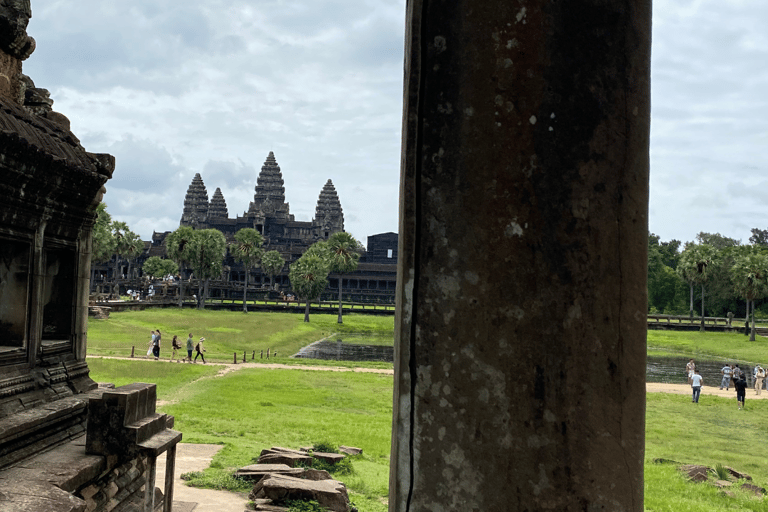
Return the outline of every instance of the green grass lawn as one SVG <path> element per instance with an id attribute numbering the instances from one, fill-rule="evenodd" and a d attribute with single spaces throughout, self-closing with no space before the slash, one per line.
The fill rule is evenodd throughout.
<path id="1" fill-rule="evenodd" d="M 364 455 L 353 462 L 356 473 L 338 478 L 348 484 L 352 500 L 361 511 L 384 512 L 388 481 L 392 404 L 392 377 L 367 374 L 305 371 L 300 368 L 288 370 L 244 369 L 216 378 L 217 367 L 146 361 L 120 361 L 89 358 L 94 380 L 121 383 L 156 382 L 162 411 L 175 416 L 177 428 L 184 433 L 183 442 L 214 443 L 225 445 L 197 485 L 233 485 L 230 475 L 238 467 L 250 464 L 262 449 L 274 446 L 294 448 L 323 442 L 363 447 Z M 646 410 L 645 510 L 657 512 L 741 510 L 768 511 L 768 501 L 737 492 L 731 498 L 709 486 L 687 482 L 672 464 L 655 464 L 655 458 L 713 466 L 720 462 L 750 474 L 758 486 L 768 487 L 768 457 L 762 454 L 763 441 L 768 437 L 768 402 L 748 400 L 746 410 L 737 410 L 735 399 L 704 396 L 696 407 L 687 395 L 648 394 Z M 302 324 L 303 316 L 286 313 L 257 313 L 161 310 L 113 314 L 109 320 L 89 322 L 89 353 L 108 355 L 110 351 L 122 352 L 134 337 L 148 339 L 149 329 L 159 328 L 165 332 L 188 331 L 193 324 L 193 334 L 208 337 L 208 358 L 231 362 L 231 351 L 244 349 L 247 341 L 282 352 L 277 362 L 290 362 L 282 355 L 333 333 L 391 333 L 395 321 L 390 317 L 345 316 L 343 325 L 336 324 L 336 315 L 312 315 L 310 324 Z M 768 341 L 749 342 L 744 335 L 669 331 L 648 331 L 648 352 L 662 352 L 696 358 L 714 357 L 748 361 L 768 361 Z M 293 364 L 329 364 L 325 362 L 289 361 Z"/>
<path id="2" fill-rule="evenodd" d="M 262 351 L 278 352 L 278 358 L 285 358 L 296 353 L 302 347 L 333 334 L 347 334 L 370 333 L 376 338 L 387 335 L 391 341 L 394 335 L 394 317 L 357 314 L 344 315 L 342 324 L 337 324 L 337 314 L 312 314 L 309 323 L 303 322 L 303 314 L 284 312 L 249 312 L 219 311 L 167 308 L 158 308 L 139 311 L 114 312 L 105 320 L 89 319 L 88 330 L 88 353 L 94 355 L 128 357 L 132 346 L 137 357 L 145 356 L 150 339 L 150 331 L 158 329 L 162 332 L 161 357 L 170 358 L 172 336 L 177 335 L 184 346 L 188 335 L 191 331 L 195 340 L 205 336 L 206 359 L 213 361 L 231 362 L 235 352 L 241 361 L 244 351 L 249 361 L 255 351 L 257 360 Z"/>
<path id="3" fill-rule="evenodd" d="M 113 382 L 117 385 L 138 381 L 158 383 L 158 399 L 167 403 L 158 409 L 175 417 L 175 428 L 183 432 L 183 442 L 221 444 L 225 446 L 215 457 L 210 468 L 194 484 L 243 490 L 249 486 L 239 486 L 229 477 L 237 468 L 251 464 L 263 449 L 275 446 L 294 448 L 322 443 L 355 446 L 363 449 L 363 455 L 354 458 L 354 474 L 336 477 L 347 484 L 351 499 L 362 511 L 385 512 L 388 489 L 389 451 L 391 428 L 393 379 L 391 375 L 295 370 L 245 369 L 212 379 L 219 369 L 215 366 L 173 364 L 160 362 L 90 359 L 91 377 L 98 381 Z"/>
<path id="4" fill-rule="evenodd" d="M 713 467 L 719 463 L 749 474 L 757 486 L 768 487 L 768 456 L 762 451 L 768 432 L 768 401 L 751 400 L 748 392 L 745 410 L 737 410 L 736 400 L 704 395 L 697 406 L 692 404 L 689 396 L 658 393 L 649 393 L 646 399 L 645 511 L 689 512 L 739 510 L 768 511 L 768 499 L 761 499 L 743 492 L 734 491 L 735 497 L 728 497 L 710 485 L 689 482 L 676 468 L 677 463 L 658 464 L 653 462 L 656 458 L 666 459 L 685 464 L 701 464 Z"/>
<path id="5" fill-rule="evenodd" d="M 647 334 L 648 354 L 663 356 L 668 355 L 690 357 L 696 359 L 724 359 L 729 360 L 768 363 L 768 339 L 758 336 L 756 341 L 752 342 L 744 334 L 715 332 L 649 330 Z"/>

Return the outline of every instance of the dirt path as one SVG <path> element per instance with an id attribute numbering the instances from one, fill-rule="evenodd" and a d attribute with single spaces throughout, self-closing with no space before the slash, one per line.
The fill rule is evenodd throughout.
<path id="1" fill-rule="evenodd" d="M 646 383 L 646 388 L 647 392 L 654 392 L 691 395 L 692 391 L 690 385 L 686 384 L 652 383 Z M 729 390 L 721 390 L 716 386 L 706 386 L 702 386 L 701 395 L 704 396 L 711 395 L 735 399 L 735 390 L 732 386 Z M 768 391 L 764 391 L 758 396 L 753 388 L 746 389 L 746 401 L 757 399 L 768 399 Z"/>
<path id="2" fill-rule="evenodd" d="M 236 371 L 251 368 L 274 369 L 285 369 L 315 371 L 349 372 L 364 373 L 370 373 L 394 375 L 393 369 L 385 369 L 354 367 L 322 366 L 298 365 L 292 365 L 276 363 L 260 363 L 253 362 L 239 363 L 207 362 L 207 366 L 220 366 L 224 367 L 220 374 L 223 375 L 232 371 Z M 128 357 L 120 357 L 88 355 L 87 357 L 93 359 L 110 359 L 134 361 L 150 360 L 152 359 L 141 357 L 132 358 Z M 161 359 L 157 363 L 188 364 L 190 363 L 176 363 L 165 359 Z M 201 363 L 191 363 L 194 364 L 203 364 Z"/>
<path id="3" fill-rule="evenodd" d="M 181 443 L 177 445 L 174 486 L 174 512 L 242 512 L 246 510 L 248 499 L 246 495 L 223 491 L 196 488 L 187 486 L 180 478 L 180 474 L 196 471 L 201 471 L 209 466 L 214 455 L 224 447 L 220 445 L 194 444 Z M 156 481 L 162 489 L 165 476 L 165 456 L 158 458 Z"/>

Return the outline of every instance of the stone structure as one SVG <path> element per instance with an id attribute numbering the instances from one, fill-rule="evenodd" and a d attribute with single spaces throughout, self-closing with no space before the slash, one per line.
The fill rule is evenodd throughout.
<path id="1" fill-rule="evenodd" d="M 407 4 L 406 69 L 396 333 L 395 393 L 389 510 L 643 511 L 644 402 L 650 52 L 651 1 L 637 0 L 430 2 L 415 0 Z"/>
<path id="2" fill-rule="evenodd" d="M 247 211 L 241 216 L 229 219 L 224 197 L 219 188 L 209 203 L 206 188 L 199 173 L 195 175 L 185 197 L 183 212 L 180 225 L 199 229 L 214 228 L 220 230 L 228 238 L 232 238 L 237 231 L 243 228 L 254 228 L 264 236 L 264 246 L 266 250 L 278 250 L 290 259 L 295 253 L 299 256 L 313 243 L 319 240 L 328 238 L 333 233 L 344 230 L 343 211 L 332 181 L 328 180 L 322 189 L 317 203 L 315 218 L 310 222 L 296 221 L 285 198 L 285 189 L 282 174 L 273 152 L 270 152 L 257 179 L 254 197 Z"/>
<path id="3" fill-rule="evenodd" d="M 34 40 L 25 33 L 31 11 L 28 0 L 0 0 L 0 189 L 4 198 L 0 206 L 0 511 L 97 511 L 146 504 L 136 510 L 153 510 L 155 497 L 153 462 L 159 453 L 172 450 L 181 434 L 168 430 L 171 419 L 154 414 L 154 395 L 131 389 L 106 393 L 91 380 L 85 359 L 91 238 L 96 208 L 115 167 L 112 155 L 87 153 L 70 130 L 67 118 L 53 111 L 48 91 L 36 88 L 32 80 L 22 74 L 21 64 L 35 48 Z M 130 395 L 121 424 L 111 423 L 96 432 L 108 438 L 121 428 L 136 428 L 142 433 L 123 444 L 131 453 L 86 449 L 86 428 L 93 430 L 93 407 L 112 393 Z"/>

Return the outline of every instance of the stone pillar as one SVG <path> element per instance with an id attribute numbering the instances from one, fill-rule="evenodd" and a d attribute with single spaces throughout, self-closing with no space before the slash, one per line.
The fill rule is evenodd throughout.
<path id="1" fill-rule="evenodd" d="M 390 511 L 449 510 L 643 510 L 644 429 L 650 43 L 651 0 L 582 0 L 577 2 L 533 0 L 433 1 L 409 0 L 407 9 L 406 68 L 396 332 L 396 366 L 390 494 Z"/>

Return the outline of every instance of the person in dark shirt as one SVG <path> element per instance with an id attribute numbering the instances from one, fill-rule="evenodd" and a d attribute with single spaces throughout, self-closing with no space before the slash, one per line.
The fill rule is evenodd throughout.
<path id="1" fill-rule="evenodd" d="M 734 380 L 735 387 L 738 404 L 740 410 L 744 407 L 745 397 L 747 384 L 746 379 L 743 373 L 739 373 L 738 378 Z"/>

